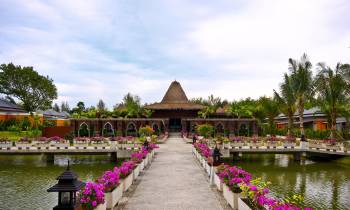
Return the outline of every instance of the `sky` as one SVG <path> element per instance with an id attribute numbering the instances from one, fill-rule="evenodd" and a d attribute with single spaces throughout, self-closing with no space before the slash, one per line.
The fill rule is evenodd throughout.
<path id="1" fill-rule="evenodd" d="M 73 108 L 78 101 L 84 101 L 87 106 L 96 105 L 99 99 L 103 99 L 110 108 L 116 103 L 120 103 L 124 95 L 129 92 L 140 96 L 143 103 L 149 103 L 160 101 L 171 82 L 175 79 L 181 83 L 188 97 L 206 97 L 211 94 L 231 101 L 247 97 L 256 98 L 263 95 L 271 96 L 274 89 L 278 89 L 284 73 L 288 71 L 288 58 L 299 59 L 303 53 L 307 53 L 316 70 L 316 64 L 322 61 L 334 68 L 337 62 L 350 63 L 350 1 L 346 0 L 250 0 L 215 0 L 188 1 L 128 0 L 0 0 L 0 63 L 12 63 L 23 66 L 32 66 L 41 74 L 52 78 L 58 89 L 58 98 L 55 102 L 67 101 Z"/>

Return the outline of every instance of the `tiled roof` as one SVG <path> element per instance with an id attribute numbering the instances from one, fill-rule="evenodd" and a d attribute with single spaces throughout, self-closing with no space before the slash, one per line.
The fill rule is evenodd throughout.
<path id="1" fill-rule="evenodd" d="M 0 99 L 0 111 L 11 112 L 25 112 L 25 110 L 18 106 L 19 105 L 14 104 L 2 99 Z"/>

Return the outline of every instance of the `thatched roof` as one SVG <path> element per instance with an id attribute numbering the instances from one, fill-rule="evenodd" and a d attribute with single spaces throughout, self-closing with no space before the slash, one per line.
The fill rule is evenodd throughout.
<path id="1" fill-rule="evenodd" d="M 187 97 L 180 83 L 176 81 L 173 81 L 166 92 L 161 102 L 160 103 L 156 103 L 146 106 L 147 109 L 160 110 L 165 110 L 169 109 L 174 110 L 174 109 L 181 110 L 200 110 L 204 108 L 204 106 L 190 102 Z"/>

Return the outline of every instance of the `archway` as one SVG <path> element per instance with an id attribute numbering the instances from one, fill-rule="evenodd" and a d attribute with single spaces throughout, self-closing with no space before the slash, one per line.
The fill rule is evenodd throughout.
<path id="1" fill-rule="evenodd" d="M 241 124 L 239 130 L 239 135 L 242 136 L 248 136 L 248 129 L 246 124 Z"/>
<path id="2" fill-rule="evenodd" d="M 78 132 L 78 137 L 90 137 L 90 130 L 88 125 L 86 125 L 88 124 L 84 122 L 80 124 Z"/>
<path id="3" fill-rule="evenodd" d="M 218 123 L 215 128 L 216 134 L 219 135 L 217 134 L 222 135 L 224 134 L 224 127 L 222 123 Z"/>
<path id="4" fill-rule="evenodd" d="M 114 130 L 112 124 L 110 122 L 106 122 L 108 123 L 105 123 L 103 127 L 102 134 L 104 137 L 108 137 L 115 136 Z"/>
<path id="5" fill-rule="evenodd" d="M 137 136 L 137 131 L 135 123 L 132 122 L 127 125 L 126 134 L 128 136 Z"/>
<path id="6" fill-rule="evenodd" d="M 155 134 L 157 134 L 157 136 L 160 132 L 160 131 L 159 127 L 157 123 L 153 123 L 152 126 L 153 131 L 154 129 Z"/>

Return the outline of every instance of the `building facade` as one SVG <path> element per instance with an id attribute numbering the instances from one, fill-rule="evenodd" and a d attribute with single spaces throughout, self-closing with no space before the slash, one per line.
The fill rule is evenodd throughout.
<path id="1" fill-rule="evenodd" d="M 257 133 L 257 121 L 254 119 L 219 118 L 212 118 L 204 119 L 198 117 L 198 112 L 205 108 L 203 105 L 190 102 L 187 97 L 181 85 L 178 81 L 173 81 L 166 92 L 161 102 L 152 104 L 144 108 L 152 110 L 152 116 L 149 118 L 138 118 L 120 119 L 114 118 L 92 119 L 71 119 L 71 124 L 76 136 L 92 136 L 101 135 L 99 136 L 114 135 L 133 136 L 137 135 L 139 128 L 147 125 L 152 127 L 155 131 L 162 132 L 179 132 L 190 133 L 195 132 L 195 128 L 197 125 L 206 123 L 214 126 L 216 133 L 221 133 L 224 135 L 237 135 L 244 129 L 249 135 L 252 134 Z"/>

